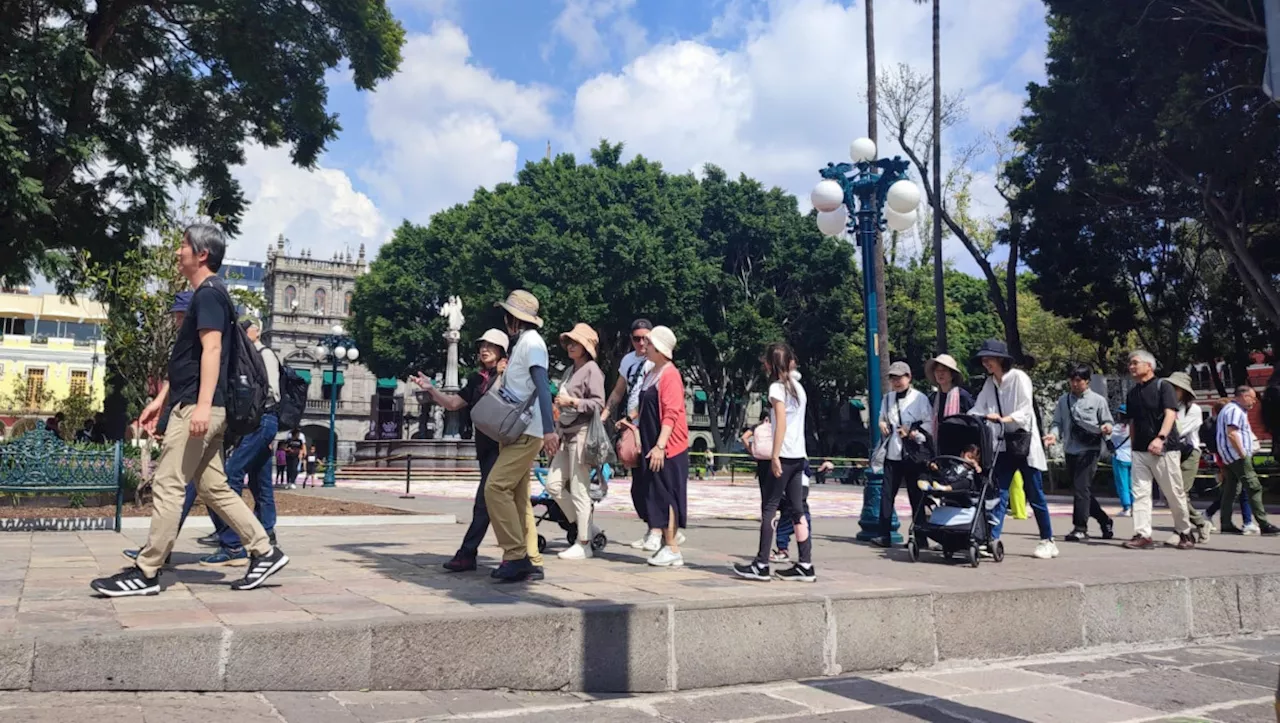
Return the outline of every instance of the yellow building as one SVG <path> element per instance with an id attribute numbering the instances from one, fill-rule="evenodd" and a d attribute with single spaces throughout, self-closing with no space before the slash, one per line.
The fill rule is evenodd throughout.
<path id="1" fill-rule="evenodd" d="M 48 416 L 56 402 L 74 391 L 92 394 L 96 408 L 100 410 L 105 394 L 105 344 L 102 340 L 101 327 L 106 321 L 106 307 L 81 297 L 69 302 L 55 295 L 34 295 L 22 293 L 0 293 L 0 419 L 6 428 L 16 418 L 27 416 Z M 15 399 L 17 383 L 26 388 L 26 399 Z"/>

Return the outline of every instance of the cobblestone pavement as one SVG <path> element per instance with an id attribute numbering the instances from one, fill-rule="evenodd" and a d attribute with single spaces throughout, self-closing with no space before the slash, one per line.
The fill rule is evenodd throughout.
<path id="1" fill-rule="evenodd" d="M 1121 519 L 1118 540 L 1060 544 L 1061 557 L 1047 562 L 1031 558 L 1036 529 L 1033 521 L 1009 521 L 1005 537 L 1008 556 L 1002 564 L 984 563 L 977 570 L 932 556 L 912 565 L 903 550 L 883 551 L 852 542 L 859 528 L 855 519 L 814 519 L 814 556 L 820 580 L 812 585 L 746 583 L 731 576 L 727 565 L 753 555 L 759 524 L 743 520 L 703 520 L 690 525 L 684 568 L 664 569 L 645 565 L 645 554 L 624 544 L 642 532 L 632 516 L 605 512 L 597 520 L 614 540 L 603 553 L 587 561 L 560 561 L 553 552 L 564 545 L 562 530 L 548 522 L 539 527 L 551 540 L 544 582 L 512 586 L 494 585 L 484 571 L 453 576 L 439 566 L 453 555 L 465 528 L 462 524 L 403 527 L 281 527 L 279 540 L 294 562 L 266 587 L 245 594 L 227 587 L 244 569 L 200 567 L 197 557 L 208 552 L 194 543 L 201 530 L 186 530 L 174 550 L 175 569 L 164 571 L 160 596 L 108 600 L 92 597 L 88 581 L 127 565 L 120 550 L 143 542 L 146 531 L 0 534 L 0 635 L 16 632 L 86 632 L 359 619 L 491 610 L 508 611 L 593 604 L 720 600 L 794 595 L 1016 588 L 1073 581 L 1092 583 L 1191 576 L 1280 572 L 1280 539 L 1215 536 L 1210 544 L 1189 552 L 1167 548 L 1141 553 L 1120 548 L 1130 522 Z M 334 493 L 457 514 L 461 523 L 469 521 L 469 502 L 426 498 L 400 501 L 395 495 L 350 490 Z M 490 534 L 481 550 L 482 564 L 496 565 L 499 552 Z M 1167 524 L 1167 516 L 1157 515 L 1156 525 Z"/>
<path id="2" fill-rule="evenodd" d="M 921 672 L 824 679 L 682 693 L 600 697 L 585 694 L 496 691 L 264 693 L 0 693 L 0 719 L 8 723 L 62 723 L 81 720 L 105 723 L 203 723 L 214 720 L 242 723 L 395 723 L 410 721 L 504 721 L 511 723 L 615 722 L 620 723 L 725 723 L 732 721 L 927 723 L 1117 723 L 1123 721 L 1210 721 L 1224 723 L 1258 723 L 1275 720 L 1273 698 L 1280 667 L 1280 636 L 1161 649 L 1138 649 L 1101 655 L 1039 657 L 980 667 L 940 667 Z"/>

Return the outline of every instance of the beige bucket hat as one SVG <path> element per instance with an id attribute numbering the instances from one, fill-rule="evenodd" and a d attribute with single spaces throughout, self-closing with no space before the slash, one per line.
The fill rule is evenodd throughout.
<path id="1" fill-rule="evenodd" d="M 661 354 L 668 359 L 672 359 L 675 347 L 677 346 L 677 339 L 673 331 L 669 328 L 665 326 L 657 326 L 650 333 L 647 338 L 648 344 Z"/>
<path id="2" fill-rule="evenodd" d="M 1166 379 L 1170 384 L 1176 387 L 1184 390 L 1193 397 L 1197 394 L 1192 385 L 1192 380 L 1188 373 L 1182 372 L 1174 372 Z"/>
<path id="3" fill-rule="evenodd" d="M 482 343 L 490 343 L 500 348 L 505 355 L 509 350 L 509 338 L 507 334 L 500 330 L 491 328 L 484 332 L 481 337 L 477 340 L 477 344 Z"/>
<path id="4" fill-rule="evenodd" d="M 597 358 L 598 335 L 592 327 L 584 323 L 578 323 L 568 332 L 562 333 L 559 338 L 562 345 L 566 344 L 570 340 L 574 341 L 583 346 L 587 353 L 593 360 Z"/>
<path id="5" fill-rule="evenodd" d="M 538 299 L 531 293 L 525 290 L 516 290 L 511 292 L 505 301 L 495 303 L 495 306 L 502 308 L 517 319 L 533 324 L 540 329 L 543 325 L 543 321 L 538 315 L 540 307 Z"/>
<path id="6" fill-rule="evenodd" d="M 950 370 L 959 375 L 962 380 L 965 376 L 963 370 L 959 367 L 958 363 L 950 354 L 941 354 L 925 363 L 925 371 L 928 381 L 933 382 L 935 369 L 940 366 Z"/>

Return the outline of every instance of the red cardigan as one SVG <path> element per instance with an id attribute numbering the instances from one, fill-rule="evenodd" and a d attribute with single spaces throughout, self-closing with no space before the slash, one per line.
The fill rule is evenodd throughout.
<path id="1" fill-rule="evenodd" d="M 689 435 L 684 387 L 682 376 L 672 363 L 668 363 L 657 382 L 660 421 L 663 427 L 669 425 L 673 428 L 666 447 L 666 458 L 674 457 L 689 449 Z"/>

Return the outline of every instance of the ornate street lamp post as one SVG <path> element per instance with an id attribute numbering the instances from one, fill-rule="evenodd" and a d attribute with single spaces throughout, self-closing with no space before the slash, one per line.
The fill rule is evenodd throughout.
<path id="1" fill-rule="evenodd" d="M 851 144 L 850 153 L 853 163 L 829 164 L 818 172 L 823 178 L 812 191 L 811 200 L 818 212 L 816 225 L 827 236 L 839 236 L 847 231 L 860 247 L 863 278 L 863 300 L 866 330 L 869 425 L 871 437 L 870 451 L 873 455 L 881 441 L 879 421 L 882 394 L 879 387 L 881 376 L 880 341 L 878 331 L 875 257 L 878 233 L 883 223 L 893 230 L 904 230 L 916 224 L 920 190 L 906 178 L 909 163 L 899 158 L 875 160 L 877 148 L 870 138 L 859 138 Z M 868 541 L 881 538 L 879 513 L 883 491 L 883 472 L 868 467 L 858 540 Z M 891 522 L 891 536 L 894 543 L 901 542 L 896 512 Z"/>
<path id="2" fill-rule="evenodd" d="M 336 469 L 336 413 L 338 401 L 338 376 L 340 367 L 346 363 L 357 361 L 359 354 L 355 340 L 345 334 L 341 326 L 335 325 L 332 329 L 332 333 L 324 338 L 314 350 L 315 355 L 323 363 L 327 362 L 331 365 L 330 406 L 330 419 L 328 452 L 323 487 L 335 487 Z"/>

